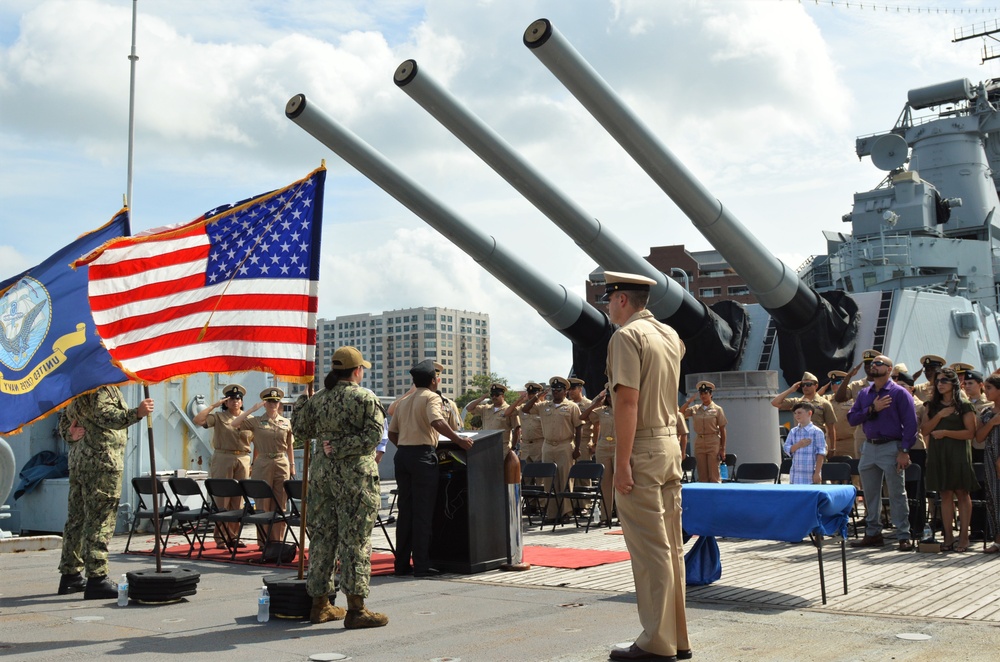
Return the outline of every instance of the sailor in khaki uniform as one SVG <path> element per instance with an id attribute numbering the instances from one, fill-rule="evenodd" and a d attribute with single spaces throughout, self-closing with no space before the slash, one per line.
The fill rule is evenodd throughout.
<path id="1" fill-rule="evenodd" d="M 838 403 L 834 398 L 835 392 L 844 381 L 847 375 L 845 371 L 833 370 L 826 373 L 830 380 L 828 384 L 830 393 L 826 396 L 836 414 L 835 432 L 836 437 L 832 446 L 837 451 L 830 450 L 829 456 L 837 454 L 854 456 L 854 428 L 847 419 L 847 414 L 853 404 L 853 399 Z"/>
<path id="2" fill-rule="evenodd" d="M 518 417 L 520 428 L 520 442 L 519 459 L 527 463 L 532 462 L 540 462 L 544 439 L 537 407 L 545 405 L 544 388 L 541 384 L 534 382 L 527 382 L 525 386 L 525 391 L 505 410 L 505 417 Z M 537 396 L 536 409 L 531 415 L 523 413 L 523 404 L 532 396 Z"/>
<path id="3" fill-rule="evenodd" d="M 597 441 L 593 459 L 604 467 L 601 483 L 603 502 L 601 506 L 601 516 L 600 525 L 607 525 L 610 521 L 614 506 L 614 474 L 616 445 L 615 440 L 614 413 L 606 388 L 594 399 L 589 407 L 583 411 L 582 417 L 593 425 L 593 434 Z"/>
<path id="4" fill-rule="evenodd" d="M 937 355 L 924 355 L 920 360 L 923 374 L 928 381 L 915 386 L 913 394 L 916 398 L 922 402 L 929 402 L 931 399 L 936 388 L 935 379 L 938 370 L 945 366 L 946 362 L 945 359 Z M 913 376 L 919 376 L 919 373 Z"/>
<path id="5" fill-rule="evenodd" d="M 593 424 L 582 413 L 592 405 L 592 400 L 586 397 L 582 391 L 586 381 L 579 378 L 569 377 L 570 386 L 567 392 L 567 398 L 577 404 L 580 410 L 583 423 L 581 430 L 580 455 L 579 460 L 586 460 L 590 461 L 594 459 L 595 443 Z M 591 479 L 582 479 L 579 485 L 587 487 L 591 486 Z"/>
<path id="6" fill-rule="evenodd" d="M 772 406 L 776 407 L 781 411 L 791 411 L 796 403 L 803 401 L 812 404 L 814 408 L 812 423 L 824 432 L 827 442 L 827 456 L 835 455 L 836 431 L 837 416 L 832 405 L 827 399 L 817 395 L 818 378 L 810 372 L 805 372 L 801 380 L 790 386 L 790 388 L 779 394 L 771 401 Z M 802 389 L 803 397 L 787 397 L 793 392 L 800 388 Z"/>
<path id="7" fill-rule="evenodd" d="M 258 511 L 273 512 L 286 507 L 287 499 L 283 482 L 295 476 L 293 441 L 290 420 L 281 415 L 281 403 L 284 393 L 279 387 L 265 388 L 260 394 L 261 401 L 232 420 L 229 426 L 242 431 L 249 431 L 254 444 L 255 456 L 251 469 L 251 477 L 269 483 L 275 496 L 275 500 L 263 499 L 257 501 L 254 506 Z M 283 524 L 275 524 L 270 531 L 270 541 L 282 541 L 285 533 Z M 258 531 L 258 542 L 262 549 L 268 541 L 263 539 Z M 249 416 L 262 407 L 266 413 L 261 416 Z"/>
<path id="8" fill-rule="evenodd" d="M 540 417 L 544 440 L 542 451 L 542 462 L 555 462 L 558 468 L 556 478 L 556 491 L 566 490 L 570 466 L 580 455 L 581 431 L 583 423 L 580 410 L 576 404 L 566 398 L 566 394 L 570 385 L 568 379 L 554 375 L 549 381 L 553 401 L 540 404 L 537 395 L 530 396 L 523 406 L 523 412 L 527 414 L 537 411 Z M 572 512 L 572 502 L 568 499 L 563 499 L 561 513 L 556 513 L 557 504 L 555 499 L 549 499 L 547 506 L 547 518 L 554 522 L 557 518 L 568 519 Z"/>
<path id="9" fill-rule="evenodd" d="M 871 384 L 872 380 L 869 373 L 873 360 L 881 354 L 873 349 L 867 349 L 862 352 L 862 362 L 853 367 L 851 371 L 847 373 L 835 392 L 833 398 L 838 403 L 853 402 L 859 393 L 865 388 Z M 860 424 L 854 428 L 854 443 L 850 453 L 847 453 L 847 448 L 841 447 L 837 450 L 842 454 L 851 454 L 855 459 L 860 457 L 861 449 L 865 441 L 864 433 Z M 864 378 L 856 380 L 852 378 L 864 367 Z"/>
<path id="10" fill-rule="evenodd" d="M 645 307 L 652 280 L 646 277 L 605 271 L 606 295 L 611 322 L 621 325 L 609 341 L 607 365 L 608 383 L 613 405 L 616 431 L 615 483 L 617 507 L 631 560 L 642 632 L 629 649 L 615 648 L 610 652 L 610 659 L 654 659 L 659 656 L 687 659 L 692 657 L 686 622 L 685 577 L 681 523 L 681 447 L 677 439 L 677 399 L 680 363 L 685 347 L 674 330 L 656 320 Z"/>
<path id="11" fill-rule="evenodd" d="M 211 406 L 197 413 L 193 419 L 194 424 L 213 430 L 212 444 L 213 452 L 209 467 L 209 478 L 228 478 L 239 480 L 249 478 L 250 472 L 251 433 L 247 430 L 234 430 L 229 424 L 234 418 L 242 413 L 243 399 L 247 390 L 240 384 L 228 384 L 223 389 L 223 397 Z M 234 523 L 216 523 L 214 537 L 217 547 L 224 547 L 228 545 L 227 540 L 234 541 L 237 547 L 246 547 L 245 543 L 237 540 L 238 525 Z M 219 497 L 215 499 L 220 510 L 235 510 L 243 507 L 242 497 Z M 222 527 L 226 527 L 229 536 L 223 534 Z M 214 412 L 221 407 L 221 411 Z"/>
<path id="12" fill-rule="evenodd" d="M 510 452 L 515 431 L 520 425 L 520 421 L 517 415 L 508 417 L 506 413 L 509 407 L 504 398 L 508 387 L 499 383 L 492 383 L 489 392 L 467 404 L 463 411 L 464 414 L 471 413 L 480 417 L 482 422 L 482 430 L 503 430 L 503 441 L 506 447 L 506 452 Z M 487 398 L 490 402 L 484 402 Z"/>
<path id="13" fill-rule="evenodd" d="M 727 421 L 723 408 L 711 400 L 715 385 L 707 381 L 702 381 L 697 384 L 698 396 L 691 396 L 680 408 L 681 415 L 691 419 L 691 426 L 696 435 L 694 446 L 694 455 L 696 459 L 698 482 L 721 483 L 720 464 L 726 460 Z M 690 406 L 696 397 L 700 397 L 702 405 L 694 407 Z"/>

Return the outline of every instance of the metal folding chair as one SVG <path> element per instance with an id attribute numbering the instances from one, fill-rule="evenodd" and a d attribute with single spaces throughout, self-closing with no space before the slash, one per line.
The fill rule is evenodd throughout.
<path id="1" fill-rule="evenodd" d="M 133 515 L 133 519 L 124 551 L 128 553 L 131 539 L 143 521 L 148 521 L 152 522 L 154 513 L 152 507 L 153 477 L 133 477 L 131 483 L 139 500 L 137 509 Z M 166 521 L 169 532 L 169 523 L 175 508 L 166 492 L 161 481 L 157 486 L 157 496 L 163 504 L 158 510 L 158 514 L 161 530 L 154 533 L 160 537 L 161 546 L 165 548 L 166 534 L 162 534 L 162 526 Z M 149 500 L 149 505 L 145 504 L 147 496 Z"/>
<path id="2" fill-rule="evenodd" d="M 555 496 L 557 503 L 556 513 L 562 512 L 562 504 L 565 499 L 569 499 L 573 508 L 573 515 L 576 526 L 580 527 L 580 512 L 582 508 L 582 503 L 589 503 L 589 513 L 586 517 L 585 532 L 589 532 L 589 528 L 595 507 L 600 504 L 602 508 L 606 508 L 600 483 L 604 472 L 604 466 L 596 462 L 578 462 L 570 467 L 566 485 L 563 490 L 556 492 Z M 561 520 L 557 518 L 553 526 L 553 530 L 560 524 Z M 590 480 L 589 485 L 579 482 Z"/>
<path id="3" fill-rule="evenodd" d="M 558 468 L 555 462 L 530 462 L 523 467 L 521 491 L 522 503 L 522 510 L 528 519 L 528 527 L 533 526 L 532 516 L 536 511 L 540 520 L 540 529 L 544 528 L 545 510 L 549 501 L 555 497 L 555 480 Z"/>
<path id="4" fill-rule="evenodd" d="M 243 508 L 230 510 L 220 510 L 215 499 L 234 497 L 244 498 L 244 493 L 237 480 L 228 478 L 215 479 L 211 478 L 205 481 L 205 487 L 210 501 L 211 513 L 204 519 L 213 526 L 205 528 L 202 534 L 198 558 L 201 558 L 207 533 L 217 524 L 238 524 L 237 532 L 234 536 L 229 530 L 228 526 L 219 526 L 223 538 L 231 553 L 231 559 L 234 560 L 237 552 L 237 544 L 241 539 L 244 517 L 249 513 L 249 503 L 245 501 Z"/>
<path id="5" fill-rule="evenodd" d="M 243 525 L 252 525 L 256 528 L 259 538 L 271 543 L 270 535 L 275 525 L 280 524 L 285 524 L 285 532 L 280 542 L 282 547 L 290 534 L 296 549 L 301 550 L 298 538 L 289 522 L 285 509 L 277 508 L 272 511 L 258 511 L 251 514 L 244 515 L 241 521 Z M 277 502 L 276 495 L 268 482 L 256 479 L 245 479 L 238 482 L 246 499 L 256 501 L 263 499 L 271 499 Z M 281 553 L 277 557 L 276 565 L 281 566 Z M 261 549 L 263 555 L 265 550 Z"/>
<path id="6" fill-rule="evenodd" d="M 175 502 L 179 504 L 184 498 L 193 502 L 193 506 L 186 506 L 184 510 L 175 511 L 172 516 L 178 530 L 185 538 L 189 546 L 187 557 L 190 558 L 196 544 L 199 540 L 198 535 L 204 528 L 208 527 L 206 520 L 212 509 L 209 503 L 197 482 L 193 479 L 185 477 L 170 477 L 168 483 L 171 491 L 175 497 Z M 170 533 L 168 533 L 167 539 L 164 540 L 164 548 L 166 548 Z"/>

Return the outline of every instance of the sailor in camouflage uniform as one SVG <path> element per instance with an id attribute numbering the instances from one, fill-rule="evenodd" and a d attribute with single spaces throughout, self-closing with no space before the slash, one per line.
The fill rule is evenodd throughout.
<path id="1" fill-rule="evenodd" d="M 293 434 L 302 439 L 322 440 L 323 452 L 315 454 L 311 463 L 308 481 L 307 498 L 311 537 L 307 590 L 313 600 L 310 618 L 314 624 L 345 618 L 345 611 L 330 604 L 329 595 L 335 591 L 334 572 L 338 558 L 340 562 L 340 587 L 348 597 L 345 628 L 352 629 L 385 626 L 389 620 L 384 614 L 372 612 L 365 608 L 364 601 L 369 594 L 371 535 L 381 501 L 379 478 L 374 454 L 382 437 L 385 413 L 376 395 L 359 385 L 366 369 L 372 367 L 355 347 L 345 346 L 335 350 L 327 385 L 336 378 L 335 383 L 304 403 L 294 415 Z"/>
<path id="2" fill-rule="evenodd" d="M 84 599 L 117 598 L 117 585 L 108 580 L 108 543 L 114 531 L 120 497 L 127 429 L 153 411 L 153 399 L 144 399 L 135 410 L 128 407 L 118 386 L 108 385 L 79 396 L 70 403 L 59 423 L 60 434 L 69 444 L 69 491 L 67 521 L 64 528 L 61 561 L 58 569 L 62 575 L 58 591 L 60 595 L 84 591 Z M 88 577 L 85 583 L 81 573 L 84 569 Z"/>

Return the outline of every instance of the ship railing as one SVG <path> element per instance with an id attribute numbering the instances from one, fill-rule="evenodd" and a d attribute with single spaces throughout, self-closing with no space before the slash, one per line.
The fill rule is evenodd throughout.
<path id="1" fill-rule="evenodd" d="M 837 251 L 837 256 L 846 270 L 871 264 L 882 265 L 911 266 L 912 262 L 909 247 L 909 235 L 903 234 L 888 235 L 883 233 L 877 238 L 870 238 L 852 239 L 844 243 Z"/>

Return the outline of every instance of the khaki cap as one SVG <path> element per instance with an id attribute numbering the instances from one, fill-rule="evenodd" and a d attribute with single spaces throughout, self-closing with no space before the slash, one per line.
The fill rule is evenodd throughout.
<path id="1" fill-rule="evenodd" d="M 809 372 L 804 372 L 802 377 L 800 381 L 803 382 L 813 382 L 818 383 L 818 378 L 813 374 Z"/>
<path id="2" fill-rule="evenodd" d="M 549 387 L 555 387 L 558 385 L 567 390 L 570 388 L 570 383 L 567 379 L 560 376 L 553 376 L 549 381 Z"/>
<path id="3" fill-rule="evenodd" d="M 443 372 L 445 368 L 443 364 L 436 362 L 433 363 L 435 371 L 439 373 Z"/>
<path id="4" fill-rule="evenodd" d="M 832 370 L 827 373 L 827 377 L 831 379 L 840 378 L 845 378 L 848 374 L 844 371 L 836 370 Z"/>
<path id="5" fill-rule="evenodd" d="M 282 389 L 274 387 L 264 389 L 260 393 L 261 400 L 270 401 L 276 401 L 280 402 L 284 395 L 284 393 Z"/>
<path id="6" fill-rule="evenodd" d="M 246 390 L 243 386 L 239 384 L 234 383 L 226 385 L 223 389 L 223 394 L 227 397 L 231 397 L 238 396 L 242 398 L 246 395 Z"/>
<path id="7" fill-rule="evenodd" d="M 568 380 L 572 388 L 573 387 L 579 386 L 581 387 L 585 385 L 585 380 L 576 377 L 572 377 Z"/>
<path id="8" fill-rule="evenodd" d="M 527 382 L 525 385 L 525 389 L 533 389 L 542 390 L 544 387 L 540 384 L 536 382 Z"/>
<path id="9" fill-rule="evenodd" d="M 714 391 L 715 389 L 715 385 L 708 381 L 703 381 L 698 382 L 696 386 L 697 390 L 701 391 L 705 390 Z"/>
<path id="10" fill-rule="evenodd" d="M 332 368 L 338 370 L 352 369 L 361 366 L 367 368 L 371 368 L 370 362 L 364 360 L 362 353 L 356 348 L 352 346 L 342 346 L 334 352 L 332 360 Z"/>
<path id="11" fill-rule="evenodd" d="M 873 349 L 867 349 L 862 352 L 862 357 L 864 362 L 870 362 L 880 355 L 880 352 Z"/>
<path id="12" fill-rule="evenodd" d="M 936 364 L 936 367 L 943 367 L 946 363 L 945 359 L 939 356 L 935 355 L 925 355 L 920 358 L 920 363 L 926 368 L 932 364 Z"/>
<path id="13" fill-rule="evenodd" d="M 892 370 L 892 374 L 907 373 L 908 375 L 908 368 L 905 363 L 899 363 L 894 365 Z"/>
<path id="14" fill-rule="evenodd" d="M 976 369 L 972 364 L 962 362 L 951 363 L 950 367 L 958 373 L 962 373 Z"/>
<path id="15" fill-rule="evenodd" d="M 492 383 L 489 390 L 491 391 L 496 390 L 500 390 L 505 393 L 508 389 L 505 385 L 498 383 Z"/>

